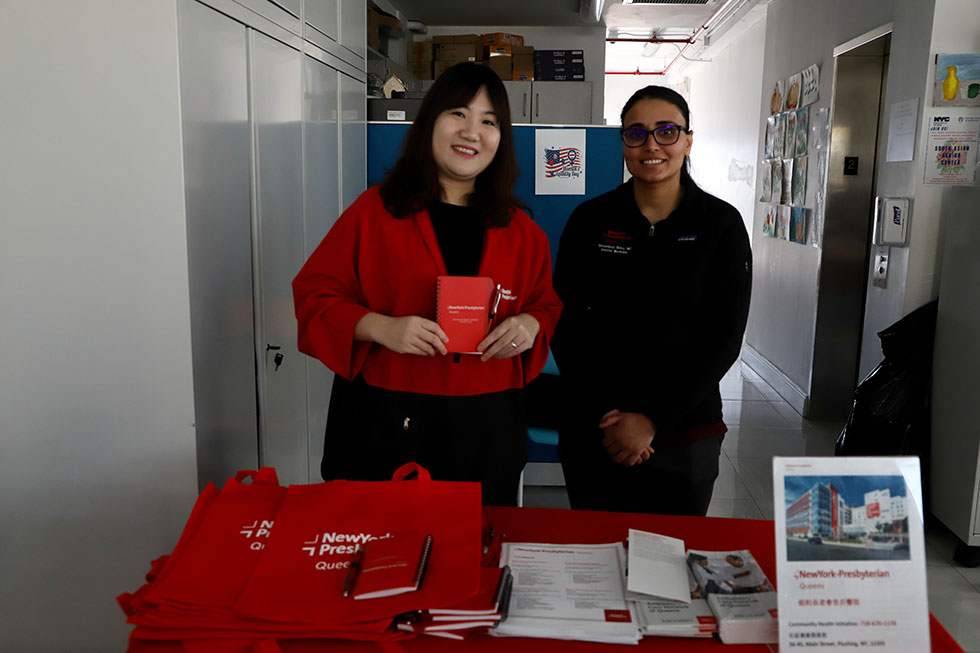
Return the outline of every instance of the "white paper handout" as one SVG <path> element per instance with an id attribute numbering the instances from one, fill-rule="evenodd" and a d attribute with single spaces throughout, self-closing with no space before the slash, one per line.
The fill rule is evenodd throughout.
<path id="1" fill-rule="evenodd" d="M 625 552 L 622 543 L 591 545 L 569 545 L 507 542 L 502 545 L 500 565 L 509 565 L 514 578 L 508 617 L 491 634 L 501 636 L 543 637 L 613 643 L 637 643 L 640 635 L 634 607 L 625 601 Z"/>
<path id="2" fill-rule="evenodd" d="M 922 497 L 918 457 L 773 458 L 777 576 L 779 591 L 779 637 L 781 649 L 802 648 L 814 642 L 833 642 L 836 648 L 867 648 L 897 653 L 917 653 L 930 648 L 923 527 Z"/>
<path id="3" fill-rule="evenodd" d="M 627 598 L 649 598 L 633 596 L 632 592 L 687 603 L 691 600 L 689 583 L 687 578 L 685 549 L 683 540 L 661 535 L 633 529 L 629 529 L 628 568 Z"/>

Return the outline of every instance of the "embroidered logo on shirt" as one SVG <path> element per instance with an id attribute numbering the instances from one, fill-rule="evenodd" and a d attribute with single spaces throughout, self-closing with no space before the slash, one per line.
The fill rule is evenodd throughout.
<path id="1" fill-rule="evenodd" d="M 600 251 L 605 253 L 620 254 L 627 254 L 632 248 L 631 242 L 634 237 L 627 232 L 621 231 L 608 230 L 602 235 L 598 246 Z"/>
<path id="2" fill-rule="evenodd" d="M 697 236 L 695 235 L 686 235 L 682 236 L 679 236 L 677 239 L 678 242 L 692 242 L 696 240 Z"/>

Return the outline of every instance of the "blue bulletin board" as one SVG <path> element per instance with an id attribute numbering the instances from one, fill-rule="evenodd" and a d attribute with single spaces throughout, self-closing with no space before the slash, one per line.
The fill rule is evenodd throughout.
<path id="1" fill-rule="evenodd" d="M 623 157 L 618 128 L 601 126 L 569 127 L 575 129 L 586 129 L 586 193 L 582 195 L 534 195 L 534 153 L 535 131 L 539 129 L 562 129 L 562 127 L 520 125 L 514 127 L 515 147 L 521 173 L 515 187 L 516 194 L 531 208 L 535 222 L 544 230 L 549 239 L 553 262 L 556 255 L 561 233 L 570 214 L 582 202 L 614 188 L 622 183 Z M 408 128 L 408 123 L 369 123 L 367 129 L 367 173 L 369 186 L 379 184 L 387 169 L 393 165 L 399 154 L 402 140 Z"/>

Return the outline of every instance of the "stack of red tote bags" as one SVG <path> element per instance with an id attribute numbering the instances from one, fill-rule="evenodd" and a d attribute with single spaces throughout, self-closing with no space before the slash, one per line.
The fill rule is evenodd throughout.
<path id="1" fill-rule="evenodd" d="M 214 652 L 277 651 L 279 641 L 338 639 L 385 641 L 413 636 L 392 626 L 393 619 L 400 613 L 454 605 L 474 595 L 480 587 L 481 545 L 481 504 L 479 483 L 433 481 L 426 470 L 411 462 L 395 472 L 392 482 L 335 481 L 311 485 L 279 486 L 274 469 L 240 472 L 219 491 L 212 483 L 200 495 L 173 553 L 154 562 L 146 583 L 135 592 L 117 597 L 131 624 L 130 651 L 165 650 L 164 643 L 179 643 L 184 651 L 200 650 Z M 433 535 L 433 544 L 424 581 L 419 590 L 382 598 L 356 601 L 343 595 L 343 585 L 357 546 L 374 538 L 403 535 Z"/>

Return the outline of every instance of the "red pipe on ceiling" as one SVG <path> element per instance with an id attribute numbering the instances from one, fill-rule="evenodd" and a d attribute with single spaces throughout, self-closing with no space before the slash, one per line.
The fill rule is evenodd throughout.
<path id="1" fill-rule="evenodd" d="M 735 0 L 727 0 L 717 9 L 708 18 L 695 32 L 689 39 L 673 40 L 658 40 L 654 37 L 650 39 L 606 39 L 607 41 L 624 40 L 632 40 L 650 42 L 683 42 L 685 44 L 678 52 L 674 59 L 670 61 L 662 71 L 640 71 L 639 68 L 634 72 L 605 72 L 606 75 L 626 74 L 633 75 L 666 75 L 669 70 L 682 56 L 687 49 L 696 41 L 698 37 L 714 19 L 730 5 Z"/>

